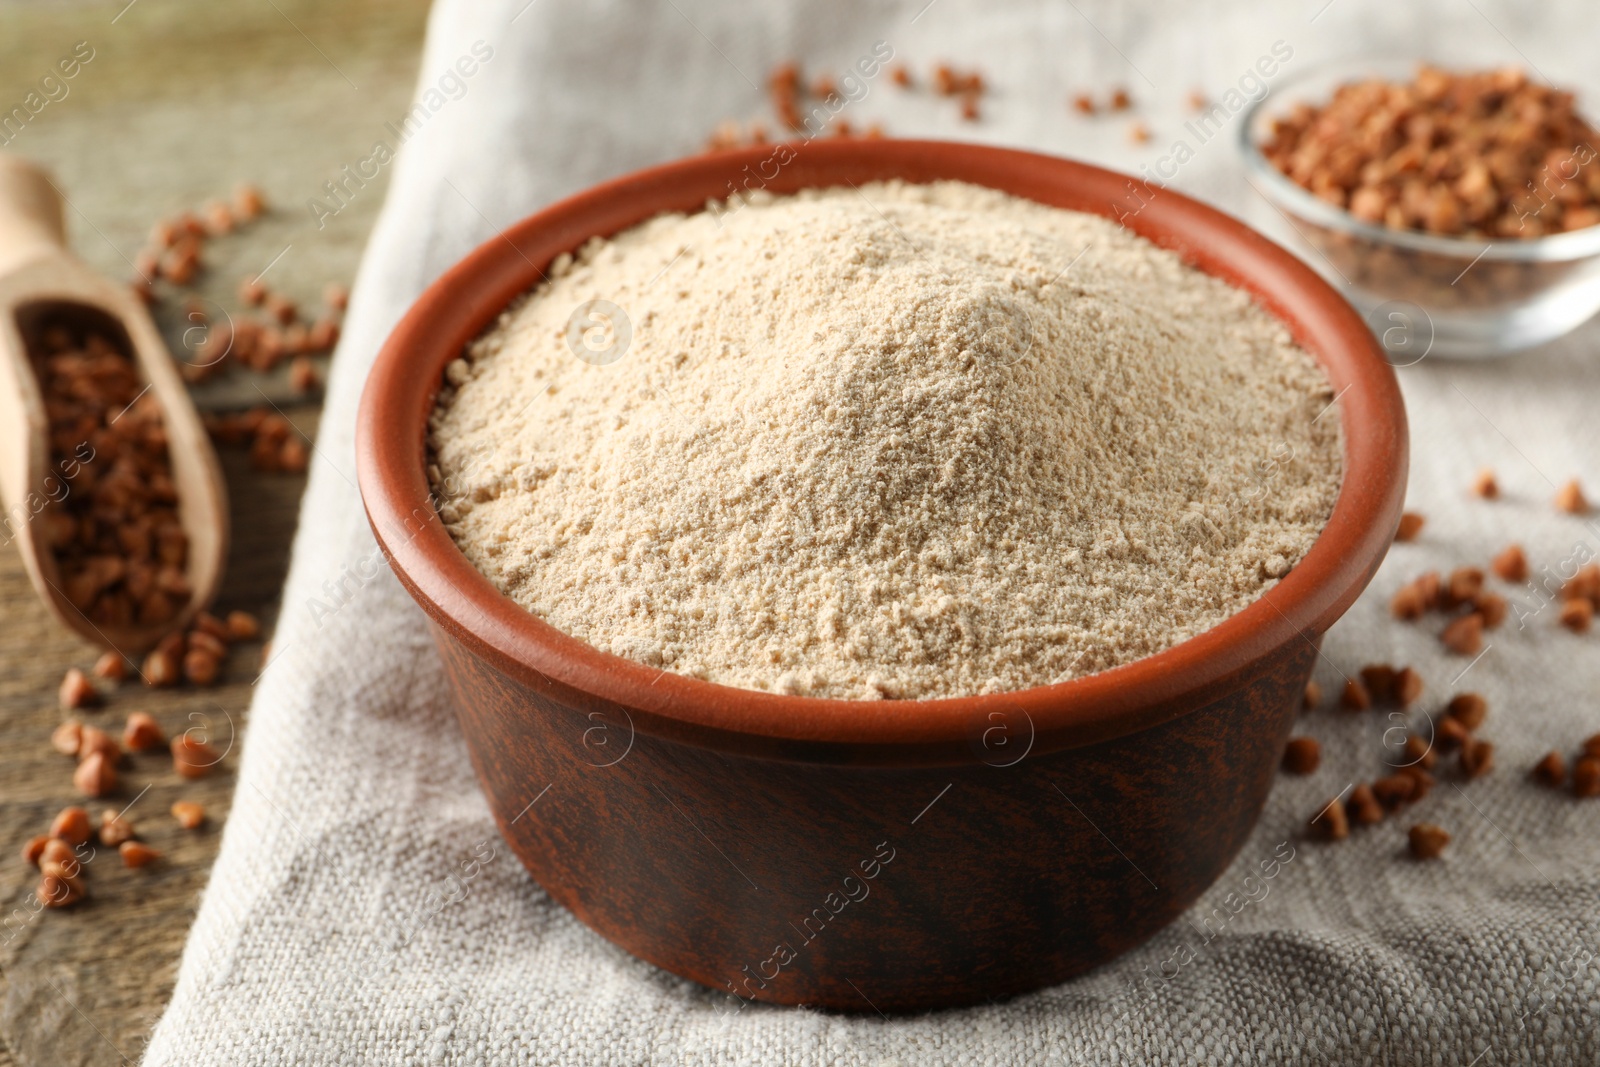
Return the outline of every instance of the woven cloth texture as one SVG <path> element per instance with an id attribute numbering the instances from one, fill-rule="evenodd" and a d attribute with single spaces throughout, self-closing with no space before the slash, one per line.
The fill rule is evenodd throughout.
<path id="1" fill-rule="evenodd" d="M 1194 149 L 1172 185 L 1270 228 L 1283 224 L 1245 182 L 1230 128 L 1203 144 L 1183 127 L 1191 89 L 1219 98 L 1280 41 L 1293 51 L 1273 79 L 1376 50 L 1469 63 L 1520 63 L 1563 85 L 1592 79 L 1592 10 L 1584 3 L 1434 2 L 1169 3 L 835 0 L 798 6 L 761 0 L 441 0 L 432 15 L 416 93 L 428 113 L 395 162 L 386 206 L 362 266 L 332 376 L 270 668 L 260 681 L 239 763 L 237 796 L 170 1003 L 146 1053 L 147 1065 L 340 1064 L 1600 1064 L 1595 953 L 1600 925 L 1600 807 L 1530 783 L 1527 771 L 1542 754 L 1600 730 L 1598 638 L 1568 634 L 1522 590 L 1496 585 L 1531 615 L 1497 630 L 1477 663 L 1445 653 L 1432 626 L 1397 625 L 1385 608 L 1397 587 L 1421 571 L 1483 562 L 1512 540 L 1539 566 L 1600 549 L 1600 523 L 1554 512 L 1555 486 L 1574 475 L 1600 490 L 1597 328 L 1509 361 L 1461 364 L 1428 358 L 1399 372 L 1412 423 L 1409 505 L 1429 518 L 1420 541 L 1394 547 L 1367 594 L 1327 636 L 1316 676 L 1327 692 L 1368 661 L 1414 665 L 1427 680 L 1426 708 L 1465 688 L 1487 696 L 1499 769 L 1467 785 L 1448 778 L 1411 815 L 1447 826 L 1456 839 L 1439 863 L 1408 860 L 1403 816 L 1329 847 L 1304 839 L 1306 817 L 1347 784 L 1381 775 L 1382 713 L 1307 712 L 1298 729 L 1324 743 L 1323 768 L 1309 778 L 1280 778 L 1243 853 L 1189 914 L 1131 953 L 1077 980 L 991 1006 L 896 1020 L 755 1007 L 728 1018 L 717 995 L 636 960 L 591 932 L 539 890 L 498 836 L 471 769 L 423 616 L 380 560 L 354 484 L 353 429 L 362 382 L 382 341 L 419 291 L 469 250 L 540 206 L 611 176 L 698 151 L 720 118 L 773 120 L 762 89 L 770 66 L 796 56 L 816 71 L 843 69 L 884 41 L 923 78 L 940 59 L 983 71 L 992 88 L 979 123 L 962 122 L 954 101 L 876 81 L 841 116 L 901 136 L 969 139 L 1069 155 L 1130 170 L 1157 163 L 1181 137 Z M 1127 115 L 1088 120 L 1071 113 L 1071 94 L 1126 85 L 1154 139 L 1133 144 Z M 1505 496 L 1491 505 L 1467 494 L 1475 470 L 1496 468 Z M 1293 855 L 1270 879 L 1245 880 L 1276 852 Z M 461 56 L 477 60 L 472 76 L 451 74 Z"/>

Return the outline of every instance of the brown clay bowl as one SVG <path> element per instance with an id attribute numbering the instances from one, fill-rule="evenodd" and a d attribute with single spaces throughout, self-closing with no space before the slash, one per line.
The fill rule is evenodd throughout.
<path id="1" fill-rule="evenodd" d="M 1059 982 L 1121 954 L 1172 920 L 1212 884 L 1240 848 L 1263 806 L 1325 630 L 1351 605 L 1379 565 L 1399 521 L 1407 464 L 1407 425 L 1396 381 L 1361 318 L 1309 268 L 1231 217 L 1167 190 L 1132 214 L 1126 176 L 1059 158 L 971 145 L 866 140 L 760 147 L 679 161 L 614 180 L 539 211 L 478 248 L 423 293 L 380 352 L 362 400 L 357 441 L 360 484 L 370 522 L 399 579 L 428 614 L 472 757 L 502 834 L 542 887 L 597 932 L 641 958 L 721 992 L 718 1007 L 735 1012 L 752 1000 L 869 1012 L 931 1009 L 984 1001 Z M 608 655 L 547 625 L 498 592 L 458 551 L 435 514 L 424 469 L 424 429 L 444 366 L 560 253 L 668 210 L 691 211 L 740 187 L 785 191 L 883 179 L 960 179 L 1054 205 L 1113 217 L 1204 270 L 1252 292 L 1320 362 L 1340 396 L 1346 474 L 1329 524 L 1301 563 L 1259 601 L 1217 626 L 1158 655 L 1072 682 L 974 698 L 863 703 L 758 693 L 695 680 Z"/>

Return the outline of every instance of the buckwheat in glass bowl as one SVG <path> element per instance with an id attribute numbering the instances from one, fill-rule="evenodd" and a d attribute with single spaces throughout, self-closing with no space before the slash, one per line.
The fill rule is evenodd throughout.
<path id="1" fill-rule="evenodd" d="M 1452 358 L 1492 358 L 1536 346 L 1564 335 L 1600 311 L 1600 225 L 1540 236 L 1445 235 L 1418 229 L 1397 229 L 1361 217 L 1294 182 L 1263 154 L 1277 123 L 1301 105 L 1323 106 L 1341 86 L 1373 79 L 1408 83 L 1419 75 L 1415 60 L 1372 60 L 1329 65 L 1275 84 L 1272 93 L 1251 106 L 1239 128 L 1248 180 L 1260 194 L 1251 219 L 1291 245 L 1361 311 L 1396 365 L 1408 365 L 1430 355 Z M 1552 228 L 1538 221 L 1541 190 L 1534 188 L 1520 214 L 1532 220 L 1525 232 Z M 1600 168 L 1600 143 L 1587 157 L 1573 156 L 1569 169 Z"/>

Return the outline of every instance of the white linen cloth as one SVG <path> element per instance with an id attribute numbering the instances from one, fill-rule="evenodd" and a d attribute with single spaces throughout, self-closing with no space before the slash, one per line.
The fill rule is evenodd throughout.
<path id="1" fill-rule="evenodd" d="M 1457 688 L 1486 694 L 1499 769 L 1460 789 L 1446 778 L 1423 805 L 1334 847 L 1304 840 L 1305 818 L 1349 782 L 1379 777 L 1382 714 L 1308 713 L 1299 730 L 1323 740 L 1324 768 L 1311 778 L 1279 780 L 1255 836 L 1195 911 L 1128 955 L 1076 981 L 982 1008 L 891 1020 L 759 1007 L 725 1018 L 714 994 L 636 960 L 589 931 L 536 887 L 497 835 L 473 775 L 422 615 L 378 559 L 355 489 L 352 433 L 358 397 L 373 354 L 416 294 L 464 253 L 543 204 L 613 175 L 697 151 L 719 118 L 772 119 L 762 94 L 767 69 L 787 57 L 836 73 L 884 41 L 924 79 L 938 60 L 981 70 L 992 87 L 978 124 L 960 122 L 954 101 L 895 89 L 881 75 L 844 114 L 857 126 L 881 120 L 892 135 L 965 138 L 1055 152 L 1134 170 L 1183 134 L 1184 98 L 1196 87 L 1218 98 L 1280 40 L 1293 49 L 1284 74 L 1348 53 L 1380 49 L 1462 62 L 1527 63 L 1555 82 L 1581 85 L 1593 70 L 1594 8 L 1579 2 L 1296 3 L 925 0 L 787 4 L 764 0 L 441 0 L 432 17 L 417 93 L 429 113 L 398 158 L 388 202 L 365 259 L 335 365 L 276 638 L 278 660 L 260 683 L 239 768 L 238 794 L 169 1007 L 147 1049 L 147 1065 L 342 1064 L 1600 1064 L 1595 953 L 1600 924 L 1600 805 L 1532 785 L 1526 772 L 1541 754 L 1600 730 L 1600 640 L 1556 628 L 1553 607 L 1491 634 L 1492 648 L 1452 687 L 1467 661 L 1444 654 L 1431 630 L 1391 623 L 1385 604 L 1398 585 L 1425 569 L 1480 563 L 1515 539 L 1539 566 L 1600 545 L 1600 525 L 1553 512 L 1555 484 L 1577 475 L 1598 492 L 1596 327 L 1514 360 L 1477 365 L 1428 360 L 1400 372 L 1412 422 L 1411 506 L 1429 517 L 1420 543 L 1396 546 L 1367 595 L 1328 636 L 1317 675 L 1326 690 L 1366 661 L 1412 664 L 1426 676 L 1430 708 Z M 1230 132 L 1197 148 L 1174 187 L 1258 218 L 1262 205 L 1243 182 Z M 1089 121 L 1071 113 L 1071 93 L 1128 87 L 1155 140 L 1131 144 L 1128 115 Z M 1425 818 L 1456 835 L 1443 861 L 1422 864 L 1405 857 L 1406 826 Z M 1505 498 L 1489 505 L 1466 494 L 1474 471 L 1496 468 Z M 1293 857 L 1269 880 L 1243 881 L 1286 840 Z M 475 57 L 472 75 L 449 76 L 460 56 Z"/>

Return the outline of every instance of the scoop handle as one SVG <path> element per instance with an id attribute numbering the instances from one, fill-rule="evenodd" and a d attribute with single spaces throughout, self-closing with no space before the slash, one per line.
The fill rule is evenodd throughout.
<path id="1" fill-rule="evenodd" d="M 61 195 L 43 168 L 19 156 L 0 154 L 0 276 L 6 275 L 25 263 L 46 255 L 57 254 L 66 248 Z"/>

